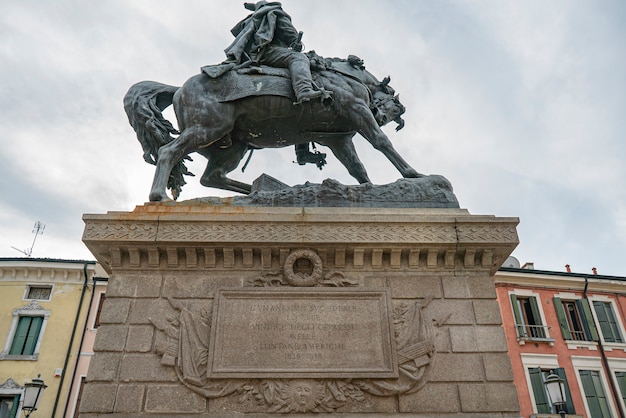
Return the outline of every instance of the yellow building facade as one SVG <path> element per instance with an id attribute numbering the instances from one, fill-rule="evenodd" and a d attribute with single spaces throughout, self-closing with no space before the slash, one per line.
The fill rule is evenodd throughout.
<path id="1" fill-rule="evenodd" d="M 93 306 L 95 278 L 107 274 L 93 261 L 21 258 L 0 258 L 0 418 L 20 417 L 22 406 L 24 384 L 39 376 L 47 385 L 37 410 L 31 417 L 67 417 L 66 406 L 71 403 L 70 391 L 77 392 L 74 384 L 76 367 L 81 351 L 81 344 L 90 328 L 87 319 L 89 309 Z"/>

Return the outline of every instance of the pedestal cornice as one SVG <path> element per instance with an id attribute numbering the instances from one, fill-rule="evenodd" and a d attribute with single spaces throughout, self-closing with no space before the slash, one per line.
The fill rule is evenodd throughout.
<path id="1" fill-rule="evenodd" d="M 472 215 L 465 209 L 314 208 L 223 206 L 171 204 L 147 204 L 129 212 L 110 212 L 106 214 L 86 214 L 83 218 L 86 224 L 83 241 L 101 263 L 110 267 L 121 267 L 126 259 L 128 267 L 155 268 L 166 259 L 167 265 L 191 268 L 204 267 L 216 267 L 222 261 L 221 267 L 234 266 L 240 262 L 251 267 L 258 261 L 263 265 L 271 265 L 272 257 L 282 257 L 292 249 L 306 246 L 312 243 L 325 248 L 331 259 L 340 264 L 347 258 L 358 266 L 363 263 L 371 263 L 375 266 L 388 262 L 391 266 L 429 269 L 437 267 L 452 268 L 459 263 L 466 268 L 488 269 L 493 274 L 518 243 L 516 228 L 518 218 L 503 218 L 486 215 Z"/>

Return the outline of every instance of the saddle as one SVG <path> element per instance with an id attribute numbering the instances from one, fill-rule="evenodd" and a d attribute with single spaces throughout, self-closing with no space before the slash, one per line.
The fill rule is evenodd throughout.
<path id="1" fill-rule="evenodd" d="M 205 66 L 201 68 L 202 72 L 213 78 L 220 78 L 222 89 L 216 93 L 220 102 L 229 102 L 248 97 L 269 95 L 285 97 L 293 101 L 296 99 L 293 90 L 289 70 L 285 68 L 277 68 L 264 65 L 256 66 L 249 66 L 237 69 L 233 68 L 223 68 L 229 64 L 223 64 L 215 66 Z"/>

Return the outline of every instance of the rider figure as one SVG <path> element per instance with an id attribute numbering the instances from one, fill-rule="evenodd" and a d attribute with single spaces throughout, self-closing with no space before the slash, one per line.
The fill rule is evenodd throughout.
<path id="1" fill-rule="evenodd" d="M 291 18 L 283 9 L 280 2 L 268 2 L 263 0 L 255 3 L 244 3 L 244 7 L 253 12 L 231 29 L 231 33 L 235 36 L 235 40 L 225 51 L 227 58 L 226 63 L 240 64 L 248 61 L 275 67 L 288 68 L 291 76 L 292 86 L 296 96 L 296 104 L 300 104 L 322 96 L 322 91 L 314 90 L 308 57 L 301 52 L 303 48 L 301 41 L 303 33 L 296 30 L 292 23 Z M 309 151 L 309 143 L 295 145 L 297 161 L 300 165 L 311 163 L 315 164 L 321 169 L 325 163 L 325 155 L 318 152 L 313 153 Z"/>
<path id="2" fill-rule="evenodd" d="M 290 17 L 282 8 L 280 2 L 268 2 L 263 0 L 255 3 L 244 3 L 244 7 L 254 12 L 232 28 L 231 32 L 236 38 L 226 50 L 227 62 L 240 64 L 247 61 L 275 67 L 288 68 L 290 72 L 293 87 L 298 104 L 322 96 L 323 92 L 313 89 L 309 58 L 301 52 L 303 47 L 301 42 L 302 32 L 298 32 L 293 25 Z"/>

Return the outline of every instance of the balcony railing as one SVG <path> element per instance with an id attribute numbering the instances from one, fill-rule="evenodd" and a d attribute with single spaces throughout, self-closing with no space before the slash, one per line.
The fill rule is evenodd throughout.
<path id="1" fill-rule="evenodd" d="M 586 336 L 584 331 L 574 331 L 570 330 L 571 338 L 571 340 L 580 341 L 586 341 L 588 340 Z"/>
<path id="2" fill-rule="evenodd" d="M 520 345 L 524 345 L 526 341 L 545 342 L 552 346 L 554 345 L 555 339 L 547 337 L 550 326 L 537 325 L 519 324 L 515 324 L 518 336 L 518 342 Z"/>

